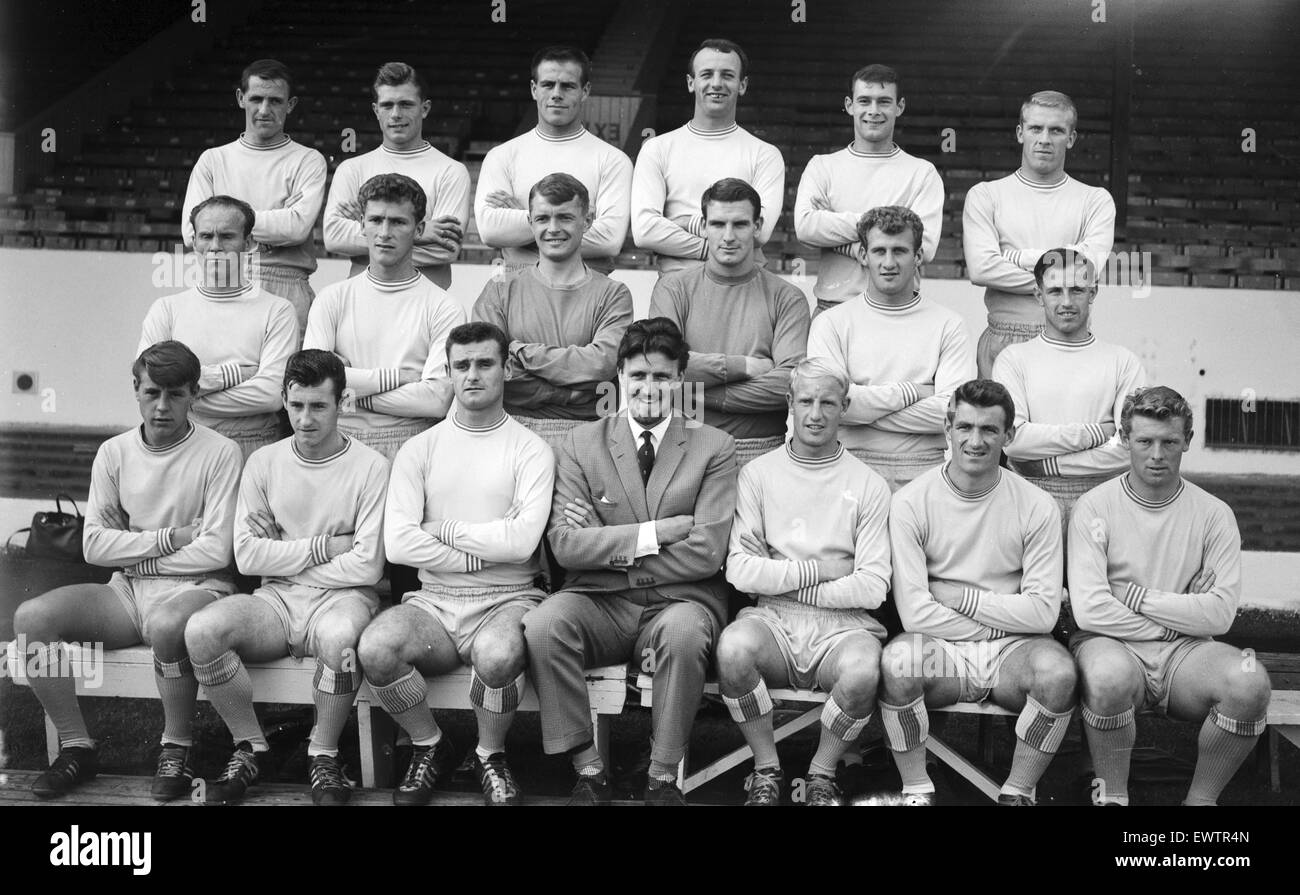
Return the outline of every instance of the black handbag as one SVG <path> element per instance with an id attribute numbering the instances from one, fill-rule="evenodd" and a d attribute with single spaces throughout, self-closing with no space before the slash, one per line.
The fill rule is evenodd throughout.
<path id="1" fill-rule="evenodd" d="M 34 514 L 30 528 L 20 529 L 15 535 L 25 531 L 29 533 L 26 545 L 26 552 L 30 558 L 59 560 L 78 563 L 85 563 L 82 543 L 84 519 L 74 499 L 66 493 L 60 493 L 56 498 L 56 512 L 39 512 Z M 76 515 L 63 512 L 61 503 L 63 499 L 68 499 Z"/>

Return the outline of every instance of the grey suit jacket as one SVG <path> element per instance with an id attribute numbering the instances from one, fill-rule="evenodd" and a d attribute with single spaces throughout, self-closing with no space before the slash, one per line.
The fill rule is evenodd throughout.
<path id="1" fill-rule="evenodd" d="M 724 622 L 726 613 L 726 586 L 720 570 L 725 559 L 736 500 L 738 468 L 733 437 L 710 426 L 687 427 L 681 417 L 673 417 L 661 443 L 649 482 L 643 485 L 631 428 L 623 412 L 572 429 L 557 447 L 556 482 L 548 537 L 557 561 L 569 571 L 565 590 L 618 592 L 636 588 L 652 590 L 667 599 L 699 602 Z M 661 547 L 658 554 L 634 559 L 640 523 L 679 515 L 693 515 L 695 523 L 687 539 Z M 562 507 L 574 498 L 582 498 L 592 505 L 601 524 L 576 530 L 566 523 Z"/>

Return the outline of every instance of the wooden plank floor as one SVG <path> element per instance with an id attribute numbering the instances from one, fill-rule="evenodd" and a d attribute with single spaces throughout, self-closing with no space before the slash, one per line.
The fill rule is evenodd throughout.
<path id="1" fill-rule="evenodd" d="M 151 778 L 127 776 L 101 775 L 94 780 L 77 788 L 71 795 L 49 800 L 38 799 L 31 792 L 31 785 L 40 773 L 33 771 L 0 771 L 0 807 L 28 805 L 55 806 L 194 806 L 188 799 L 164 803 L 154 802 L 149 793 Z M 313 806 L 308 785 L 273 783 L 252 787 L 242 804 L 249 806 Z M 380 789 L 355 789 L 349 804 L 364 806 L 392 806 L 392 791 Z M 435 796 L 432 806 L 482 806 L 482 797 L 476 793 L 440 791 Z M 567 798 L 531 796 L 525 795 L 524 805 L 562 806 Z M 614 805 L 636 805 L 640 802 L 622 801 Z"/>

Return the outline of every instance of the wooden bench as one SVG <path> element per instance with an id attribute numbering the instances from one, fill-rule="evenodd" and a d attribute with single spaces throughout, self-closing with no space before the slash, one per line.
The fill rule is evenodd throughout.
<path id="1" fill-rule="evenodd" d="M 1279 738 L 1284 738 L 1300 749 L 1300 690 L 1272 690 L 1267 718 L 1268 728 L 1266 735 L 1271 790 L 1276 793 L 1281 791 L 1279 760 L 1278 756 Z"/>
<path id="2" fill-rule="evenodd" d="M 1265 735 L 1272 792 L 1281 792 L 1278 754 L 1279 736 L 1300 748 L 1300 690 L 1273 690 L 1267 715 L 1268 730 Z M 928 750 L 992 801 L 998 798 L 1001 787 L 978 767 L 932 733 L 927 742 Z M 820 722 L 821 705 L 828 698 L 826 693 L 815 690 L 777 688 L 769 690 L 772 700 L 810 704 L 815 706 L 774 730 L 777 742 Z M 679 785 L 683 793 L 691 791 L 752 758 L 752 750 L 745 745 L 719 758 L 707 766 L 688 775 L 685 758 L 679 770 Z M 927 711 L 980 716 L 979 748 L 981 760 L 987 765 L 992 765 L 992 745 L 989 736 L 990 720 L 997 716 L 1013 717 L 1017 714 L 990 703 L 962 703 Z M 652 706 L 652 677 L 643 673 L 636 678 L 642 706 Z M 710 681 L 705 687 L 705 694 L 721 695 L 718 684 Z"/>
<path id="3" fill-rule="evenodd" d="M 773 700 L 815 705 L 790 721 L 774 729 L 775 739 L 779 742 L 800 731 L 820 723 L 821 706 L 829 696 L 822 691 L 784 688 L 773 688 L 768 691 Z M 1000 786 L 954 749 L 932 734 L 928 739 L 927 748 L 933 755 L 975 786 L 991 800 L 997 801 Z M 691 791 L 752 758 L 752 750 L 746 745 L 726 754 L 707 766 L 687 775 L 685 758 L 679 770 L 679 786 L 683 793 Z M 1012 716 L 1016 714 L 990 704 L 958 703 L 948 707 L 928 711 L 977 715 L 981 716 L 980 744 L 982 752 L 986 752 L 988 718 L 996 716 Z M 652 706 L 652 677 L 643 673 L 638 676 L 637 685 L 643 706 Z M 708 682 L 705 687 L 705 694 L 721 695 L 717 682 Z"/>
<path id="4" fill-rule="evenodd" d="M 79 696 L 157 699 L 157 694 L 151 648 L 140 646 L 102 652 L 102 665 L 78 664 L 86 648 L 76 644 L 67 646 L 70 666 L 83 672 L 75 679 Z M 391 771 L 392 723 L 364 681 L 356 699 L 362 786 L 372 788 Z M 316 660 L 286 658 L 271 662 L 247 665 L 257 702 L 312 705 L 312 682 Z M 622 665 L 589 669 L 586 675 L 598 747 L 607 756 L 610 718 L 621 712 L 626 699 L 626 668 Z M 435 709 L 473 709 L 468 699 L 470 670 L 465 668 L 428 679 L 428 705 Z M 24 663 L 20 661 L 14 643 L 8 643 L 4 659 L 6 672 L 16 685 L 29 686 Z M 47 754 L 51 762 L 59 751 L 58 733 L 46 715 Z M 536 711 L 539 707 L 534 689 L 529 685 L 519 707 L 521 711 Z M 202 686 L 198 698 L 207 699 Z M 92 678 L 103 676 L 96 686 Z"/>

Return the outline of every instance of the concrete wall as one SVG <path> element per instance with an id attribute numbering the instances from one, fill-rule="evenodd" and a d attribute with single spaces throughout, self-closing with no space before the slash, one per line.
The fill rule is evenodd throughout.
<path id="1" fill-rule="evenodd" d="M 137 421 L 128 372 L 145 313 L 153 299 L 179 290 L 177 286 L 153 285 L 160 268 L 148 254 L 0 249 L 0 424 L 125 427 Z M 1300 302 L 1294 292 L 1153 287 L 1143 298 L 1119 287 L 1106 287 L 1097 301 L 1093 328 L 1099 338 L 1127 345 L 1142 358 L 1152 381 L 1176 387 L 1201 411 L 1205 396 L 1234 397 L 1251 388 L 1258 399 L 1300 399 L 1300 365 L 1296 365 L 1294 340 L 1300 333 Z M 1190 471 L 1300 475 L 1300 453 L 1208 450 L 1198 441 L 1184 463 Z M 985 325 L 981 291 L 963 281 L 937 280 L 926 283 L 925 294 L 963 315 L 974 339 Z M 452 294 L 469 309 L 493 269 L 486 265 L 455 265 Z M 615 275 L 632 289 L 638 316 L 645 316 L 656 275 L 653 271 L 620 271 Z M 344 261 L 324 260 L 312 281 L 317 291 L 345 275 Z M 37 373 L 38 393 L 26 395 L 12 393 L 14 371 Z M 811 279 L 795 277 L 793 281 L 810 293 Z"/>

